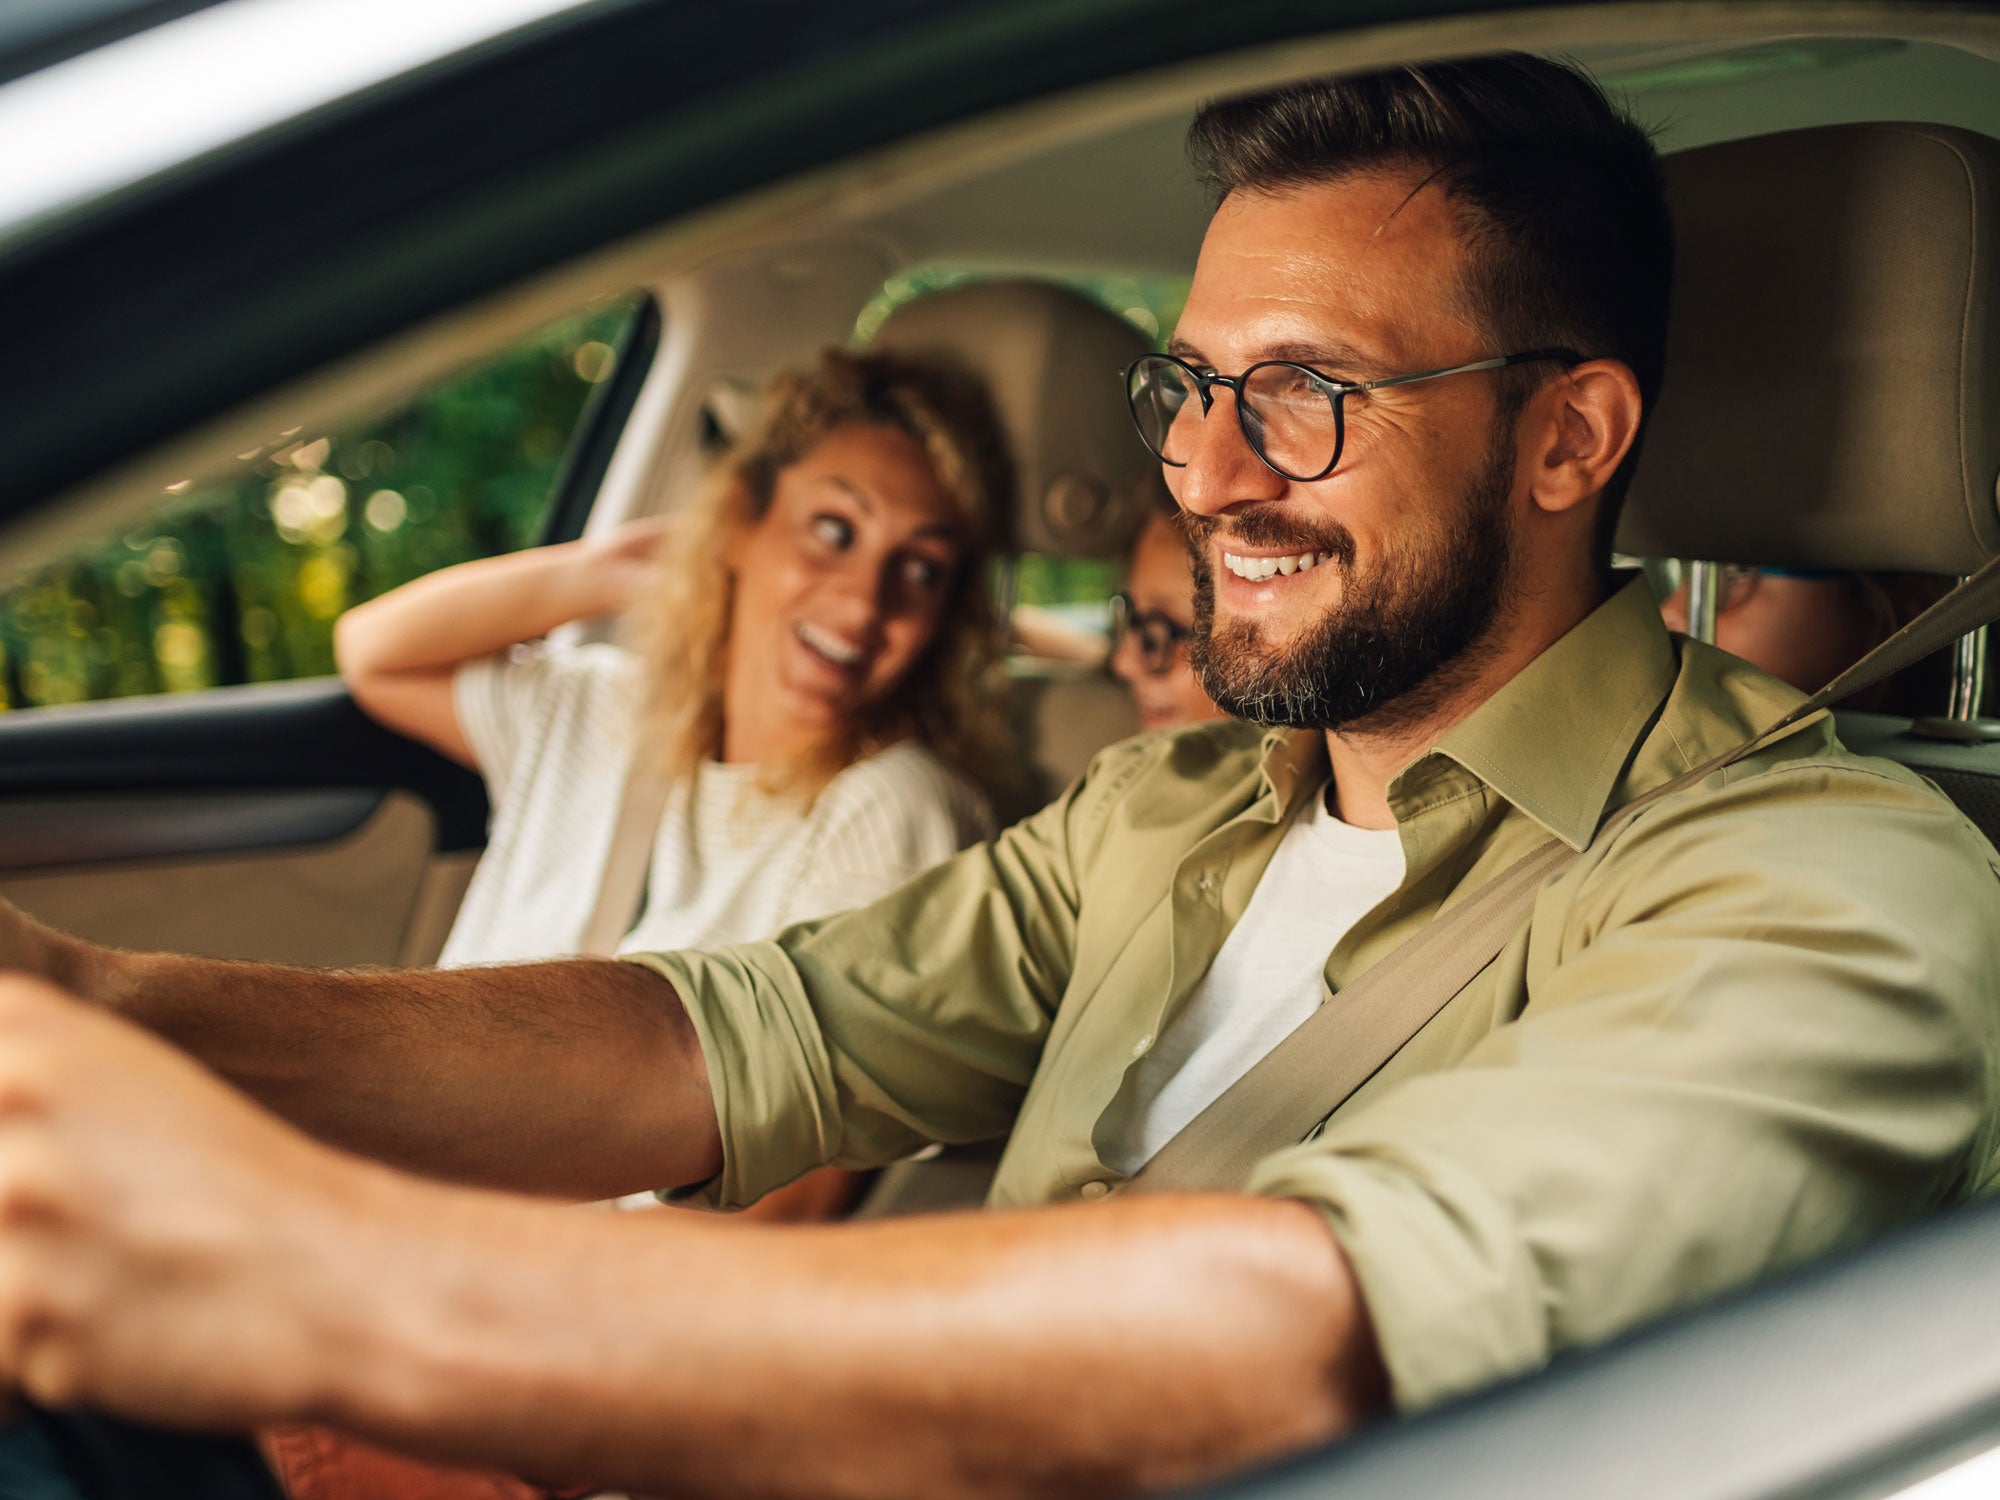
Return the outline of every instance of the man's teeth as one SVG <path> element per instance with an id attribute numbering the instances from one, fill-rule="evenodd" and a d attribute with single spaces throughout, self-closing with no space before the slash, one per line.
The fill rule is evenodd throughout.
<path id="1" fill-rule="evenodd" d="M 1274 576 L 1305 572 L 1322 563 L 1332 560 L 1333 554 L 1329 552 L 1311 552 L 1281 557 L 1246 557 L 1224 551 L 1223 556 L 1224 564 L 1233 574 L 1250 581 L 1260 581 Z"/>
<path id="2" fill-rule="evenodd" d="M 851 666 L 859 662 L 864 654 L 861 647 L 809 622 L 801 622 L 797 627 L 797 635 L 808 647 L 837 665 Z"/>

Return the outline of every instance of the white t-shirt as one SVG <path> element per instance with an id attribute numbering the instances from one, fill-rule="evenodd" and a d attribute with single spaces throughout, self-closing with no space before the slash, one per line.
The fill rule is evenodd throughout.
<path id="1" fill-rule="evenodd" d="M 1400 886 L 1406 865 L 1397 830 L 1358 829 L 1329 814 L 1323 793 L 1288 827 L 1242 914 L 1210 966 L 1127 1081 L 1134 1104 L 1106 1146 L 1104 1162 L 1127 1177 L 1137 1172 L 1176 1134 L 1312 1014 L 1325 997 L 1324 967 L 1333 949 L 1353 925 Z"/>
<path id="2" fill-rule="evenodd" d="M 439 961 L 445 967 L 550 957 L 576 952 L 593 910 L 635 744 L 645 689 L 638 660 L 614 645 L 524 647 L 462 665 L 454 675 L 454 709 L 488 786 L 493 809 L 489 840 Z M 618 952 L 718 946 L 767 938 L 791 923 L 865 903 L 991 832 L 991 813 L 977 792 L 924 749 L 906 741 L 846 768 L 804 809 L 757 792 L 754 767 L 713 763 L 670 792 L 655 842 L 644 907 Z"/>

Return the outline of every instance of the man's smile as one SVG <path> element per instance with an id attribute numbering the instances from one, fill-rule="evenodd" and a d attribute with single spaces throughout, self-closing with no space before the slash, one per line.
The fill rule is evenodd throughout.
<path id="1" fill-rule="evenodd" d="M 1224 549 L 1222 556 L 1224 567 L 1236 576 L 1253 582 L 1310 571 L 1315 566 L 1333 560 L 1335 553 L 1328 551 L 1305 551 L 1273 555 L 1241 553 Z"/>

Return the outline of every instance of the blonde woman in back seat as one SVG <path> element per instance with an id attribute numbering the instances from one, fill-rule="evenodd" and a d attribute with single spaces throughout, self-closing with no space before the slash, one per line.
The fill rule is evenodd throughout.
<path id="1" fill-rule="evenodd" d="M 992 830 L 980 784 L 998 773 L 1006 730 L 989 689 L 1001 640 L 984 574 L 1013 493 L 1012 463 L 983 385 L 957 368 L 900 355 L 826 352 L 812 368 L 780 375 L 769 390 L 765 418 L 724 465 L 715 485 L 669 522 L 634 522 L 606 536 L 462 565 L 421 579 L 347 613 L 336 630 L 338 665 L 357 703 L 380 722 L 482 772 L 494 802 L 491 837 L 439 962 L 447 968 L 582 952 L 629 779 L 638 771 L 665 785 L 642 904 L 611 950 L 744 942 L 873 898 Z M 607 644 L 554 647 L 541 638 L 567 621 L 632 611 L 643 623 L 637 652 Z M 774 1217 L 823 1216 L 845 1202 L 822 1190 L 766 1208 Z"/>
<path id="2" fill-rule="evenodd" d="M 335 639 L 340 668 L 357 703 L 378 720 L 482 772 L 495 808 L 490 840 L 440 960 L 449 967 L 579 952 L 635 769 L 665 786 L 643 904 L 614 950 L 743 942 L 872 899 L 993 830 L 981 783 L 998 776 L 1006 734 L 989 682 L 1001 659 L 997 614 L 983 580 L 1013 493 L 1012 463 L 985 389 L 974 377 L 930 359 L 827 351 L 812 368 L 781 374 L 767 393 L 766 414 L 705 494 L 670 522 L 638 521 L 598 538 L 464 564 L 415 581 L 343 616 Z M 545 1492 L 504 1475 L 435 1468 L 314 1427 L 268 1433 L 265 1446 L 294 1500 L 522 1500 Z M 745 1216 L 785 1222 L 840 1217 L 855 1199 L 859 1175 L 826 1167 L 768 1195 Z M 640 619 L 639 648 L 549 645 L 540 638 L 570 620 L 630 612 Z"/>

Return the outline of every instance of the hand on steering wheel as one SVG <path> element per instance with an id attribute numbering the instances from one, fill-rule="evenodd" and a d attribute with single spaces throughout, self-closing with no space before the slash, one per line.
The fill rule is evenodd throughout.
<path id="1" fill-rule="evenodd" d="M 90 1404 L 173 1425 L 238 1428 L 311 1409 L 322 1348 L 335 1341 L 354 1270 L 337 1250 L 343 1197 L 369 1170 L 294 1131 L 151 1034 L 35 978 L 0 974 L 0 1381 L 47 1405 Z"/>

